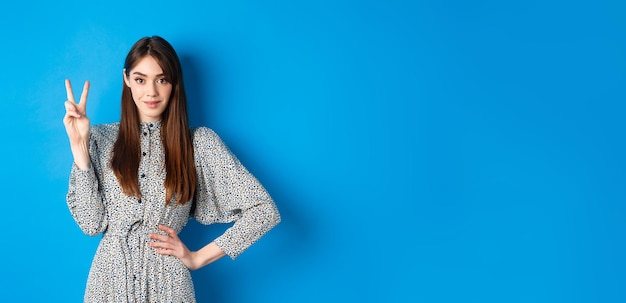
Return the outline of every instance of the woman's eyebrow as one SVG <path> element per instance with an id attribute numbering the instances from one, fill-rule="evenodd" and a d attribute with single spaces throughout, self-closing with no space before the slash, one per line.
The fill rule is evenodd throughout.
<path id="1" fill-rule="evenodd" d="M 137 75 L 145 77 L 149 77 L 147 75 L 137 71 L 136 71 L 131 74 L 136 75 Z M 162 74 L 158 74 L 154 77 L 160 77 L 164 76 L 164 73 L 160 73 Z"/>

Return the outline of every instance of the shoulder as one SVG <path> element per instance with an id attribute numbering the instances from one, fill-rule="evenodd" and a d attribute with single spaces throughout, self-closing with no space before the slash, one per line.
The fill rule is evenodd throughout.
<path id="1" fill-rule="evenodd" d="M 194 144 L 197 142 L 199 143 L 202 141 L 207 141 L 212 142 L 218 140 L 219 140 L 219 136 L 211 129 L 207 127 L 201 126 L 203 127 L 197 127 L 191 128 L 191 133 Z"/>
<path id="2" fill-rule="evenodd" d="M 224 143 L 217 133 L 211 129 L 207 127 L 194 127 L 196 128 L 191 128 L 191 132 L 194 149 L 199 150 L 205 151 L 205 152 L 210 150 L 214 152 L 221 150 L 227 149 Z"/>
<path id="3" fill-rule="evenodd" d="M 91 137 L 92 140 L 100 141 L 104 140 L 105 141 L 111 141 L 116 142 L 119 130 L 119 121 L 114 123 L 102 124 L 92 125 L 90 129 Z"/>

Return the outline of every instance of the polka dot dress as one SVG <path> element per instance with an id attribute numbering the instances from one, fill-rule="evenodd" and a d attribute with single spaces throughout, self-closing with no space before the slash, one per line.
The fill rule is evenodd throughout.
<path id="1" fill-rule="evenodd" d="M 88 302 L 195 302 L 194 288 L 189 271 L 177 257 L 158 254 L 150 245 L 149 233 L 165 234 L 157 228 L 160 223 L 180 232 L 191 216 L 203 224 L 236 222 L 214 241 L 218 246 L 233 259 L 280 222 L 280 215 L 273 201 L 261 184 L 251 175 L 229 150 L 215 132 L 205 127 L 193 129 L 192 134 L 198 182 L 194 200 L 183 205 L 172 203 L 165 205 L 165 172 L 163 147 L 160 137 L 160 122 L 141 123 L 141 159 L 138 174 L 141 198 L 129 197 L 124 194 L 109 164 L 119 129 L 119 123 L 96 125 L 91 128 L 89 153 L 91 158 L 90 170 L 82 171 L 74 164 L 71 171 L 67 199 L 69 210 L 82 231 L 88 235 L 103 235 L 90 268 L 84 300 Z"/>

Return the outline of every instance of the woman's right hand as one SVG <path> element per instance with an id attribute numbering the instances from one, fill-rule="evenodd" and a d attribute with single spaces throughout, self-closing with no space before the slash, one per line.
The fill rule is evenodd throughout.
<path id="1" fill-rule="evenodd" d="M 63 121 L 70 143 L 75 162 L 80 169 L 87 170 L 89 162 L 89 156 L 88 152 L 89 138 L 90 122 L 86 114 L 86 102 L 90 83 L 86 80 L 78 105 L 75 101 L 70 81 L 66 78 L 65 83 L 68 100 L 65 103 L 66 112 Z"/>
<path id="2" fill-rule="evenodd" d="M 86 114 L 86 103 L 89 87 L 89 81 L 85 82 L 81 96 L 80 103 L 76 104 L 74 97 L 70 81 L 66 78 L 65 83 L 67 95 L 67 100 L 65 104 L 66 113 L 63 120 L 71 145 L 80 144 L 88 141 L 89 137 L 89 132 L 90 122 Z"/>

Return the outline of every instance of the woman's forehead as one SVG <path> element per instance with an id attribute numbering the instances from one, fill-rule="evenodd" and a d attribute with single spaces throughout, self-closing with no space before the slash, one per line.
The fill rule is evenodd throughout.
<path id="1" fill-rule="evenodd" d="M 139 60 L 130 70 L 130 74 L 137 74 L 145 76 L 159 76 L 164 75 L 163 70 L 160 65 L 154 57 L 150 56 L 145 56 Z"/>

